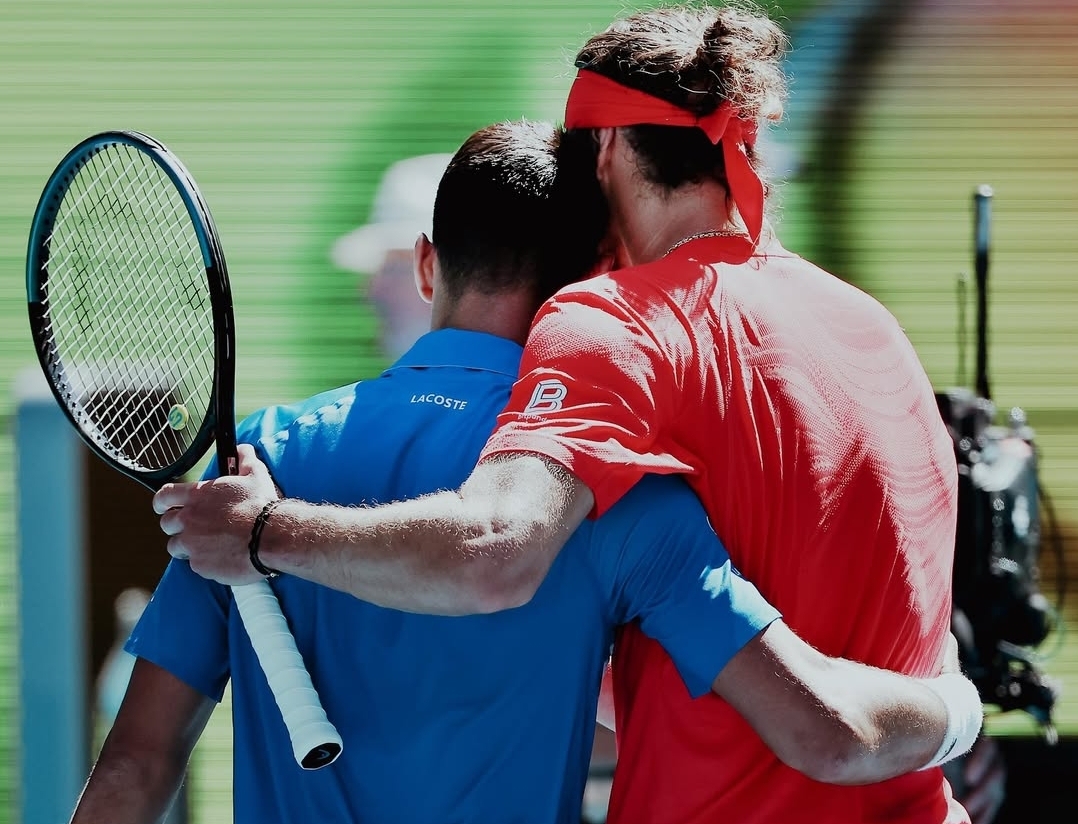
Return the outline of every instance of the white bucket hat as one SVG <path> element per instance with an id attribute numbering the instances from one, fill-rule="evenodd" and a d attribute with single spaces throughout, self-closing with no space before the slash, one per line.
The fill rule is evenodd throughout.
<path id="1" fill-rule="evenodd" d="M 416 156 L 393 163 L 383 175 L 374 199 L 369 222 L 351 231 L 338 239 L 331 248 L 331 258 L 337 267 L 363 273 L 373 273 L 380 267 L 387 251 L 394 249 L 410 250 L 420 232 L 431 233 L 432 215 L 438 184 L 453 154 L 441 153 Z"/>

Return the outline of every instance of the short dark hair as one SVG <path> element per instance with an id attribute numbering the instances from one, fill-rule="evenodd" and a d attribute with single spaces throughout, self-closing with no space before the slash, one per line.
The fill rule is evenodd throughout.
<path id="1" fill-rule="evenodd" d="M 643 11 L 625 17 L 589 39 L 577 55 L 576 66 L 664 100 L 699 116 L 708 115 L 728 99 L 745 117 L 757 120 L 779 120 L 786 99 L 786 79 L 780 64 L 789 42 L 780 27 L 761 13 L 731 4 L 725 7 L 670 6 Z M 722 151 L 697 128 L 643 125 L 627 129 L 631 144 L 642 161 L 641 170 L 646 178 L 669 189 L 710 177 L 726 183 Z M 750 159 L 758 168 L 758 157 L 750 150 Z"/>
<path id="2" fill-rule="evenodd" d="M 434 208 L 432 237 L 448 296 L 457 297 L 468 288 L 489 293 L 526 285 L 540 303 L 563 286 L 587 275 L 596 266 L 599 246 L 608 225 L 607 206 L 595 176 L 595 148 L 588 134 L 569 135 L 550 124 L 524 120 L 490 125 L 473 134 L 453 156 L 439 184 Z"/>

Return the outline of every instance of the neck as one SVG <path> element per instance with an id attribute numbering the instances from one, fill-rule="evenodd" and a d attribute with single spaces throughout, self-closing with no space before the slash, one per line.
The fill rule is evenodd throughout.
<path id="1" fill-rule="evenodd" d="M 657 187 L 640 187 L 624 202 L 614 209 L 612 218 L 622 241 L 630 264 L 641 265 L 661 258 L 675 245 L 689 237 L 707 232 L 731 232 L 742 231 L 740 225 L 733 220 L 727 204 L 726 189 L 716 182 L 706 181 L 698 184 L 685 184 L 674 191 L 664 190 Z"/>
<path id="2" fill-rule="evenodd" d="M 527 337 L 533 318 L 538 306 L 531 292 L 527 290 L 508 290 L 489 294 L 477 291 L 469 291 L 454 299 L 436 300 L 432 314 L 432 329 L 452 328 L 467 331 L 482 332 L 511 340 L 523 346 Z"/>

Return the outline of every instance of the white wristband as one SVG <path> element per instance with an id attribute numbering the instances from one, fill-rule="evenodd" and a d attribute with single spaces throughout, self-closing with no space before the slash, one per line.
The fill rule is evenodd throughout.
<path id="1" fill-rule="evenodd" d="M 921 770 L 937 767 L 967 753 L 971 749 L 979 734 L 983 723 L 983 706 L 975 686 L 964 676 L 958 673 L 949 673 L 921 681 L 936 693 L 946 707 L 948 723 L 944 739 L 935 756 Z"/>

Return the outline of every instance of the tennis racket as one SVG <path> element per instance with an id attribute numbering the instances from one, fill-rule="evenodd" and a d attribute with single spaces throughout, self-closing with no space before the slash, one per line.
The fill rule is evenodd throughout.
<path id="1" fill-rule="evenodd" d="M 238 465 L 234 412 L 234 326 L 231 295 L 224 258 L 211 215 L 191 175 L 176 156 L 153 138 L 136 132 L 116 131 L 93 135 L 73 148 L 56 168 L 45 187 L 32 221 L 27 258 L 28 310 L 37 355 L 54 396 L 89 448 L 114 468 L 154 491 L 190 470 L 215 443 L 221 474 L 236 474 Z M 342 739 L 327 718 L 272 588 L 263 581 L 232 588 L 238 611 L 283 717 L 297 762 L 308 770 L 332 763 L 342 750 Z"/>

